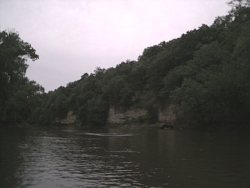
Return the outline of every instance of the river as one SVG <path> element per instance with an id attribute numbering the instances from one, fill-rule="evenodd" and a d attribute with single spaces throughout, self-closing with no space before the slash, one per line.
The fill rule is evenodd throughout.
<path id="1" fill-rule="evenodd" d="M 62 127 L 32 128 L 0 127 L 0 188 L 71 188 L 94 187 L 155 187 L 216 188 L 250 188 L 250 134 L 244 131 L 240 132 L 227 131 L 223 132 L 209 131 L 199 131 L 161 130 L 150 128 L 114 128 L 86 129 L 67 126 Z"/>

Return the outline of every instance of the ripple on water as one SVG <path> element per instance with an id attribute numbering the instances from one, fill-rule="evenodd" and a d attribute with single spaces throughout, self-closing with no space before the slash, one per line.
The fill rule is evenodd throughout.
<path id="1" fill-rule="evenodd" d="M 20 146 L 23 151 L 22 156 L 25 162 L 21 168 L 21 175 L 23 179 L 23 183 L 24 187 L 34 187 L 38 188 L 43 186 L 50 187 L 108 187 L 112 186 L 121 187 L 129 187 L 133 184 L 140 183 L 133 178 L 138 175 L 138 171 L 135 171 L 136 167 L 131 163 L 126 163 L 126 159 L 123 153 L 135 153 L 137 152 L 130 149 L 125 149 L 117 151 L 111 151 L 103 146 L 103 138 L 110 137 L 130 137 L 134 134 L 100 133 L 76 133 L 77 137 L 71 138 L 58 137 L 47 135 L 35 138 L 30 138 L 30 140 Z M 29 186 L 27 182 L 31 183 Z"/>
<path id="2" fill-rule="evenodd" d="M 78 133 L 78 135 L 90 136 L 105 137 L 130 137 L 135 135 L 133 134 L 125 134 L 111 133 Z"/>
<path id="3" fill-rule="evenodd" d="M 0 165 L 2 171 L 1 176 L 6 175 L 0 182 L 8 178 L 11 180 L 18 182 L 15 187 L 40 188 L 48 187 L 59 188 L 106 187 L 217 187 L 225 187 L 229 188 L 238 187 L 249 187 L 250 184 L 248 178 L 250 173 L 249 162 L 250 154 L 249 149 L 250 139 L 249 135 L 242 136 L 242 134 L 219 135 L 211 133 L 181 132 L 176 131 L 142 130 L 115 130 L 111 129 L 108 133 L 104 133 L 89 132 L 85 130 L 69 131 L 48 130 L 44 131 L 38 130 L 27 130 L 22 138 L 19 134 L 1 134 L 1 147 L 7 146 L 0 155 L 4 161 Z M 15 174 L 15 177 L 10 178 L 10 174 Z M 214 140 L 209 139 L 212 135 Z M 15 135 L 19 137 L 13 139 Z"/>

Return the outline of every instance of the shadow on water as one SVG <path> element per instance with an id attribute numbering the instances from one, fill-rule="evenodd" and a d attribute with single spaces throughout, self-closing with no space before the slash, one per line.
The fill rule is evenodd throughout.
<path id="1" fill-rule="evenodd" d="M 180 131 L 174 130 L 142 129 L 116 128 L 90 129 L 85 129 L 73 127 L 57 127 L 55 128 L 1 128 L 0 138 L 1 140 L 0 146 L 1 151 L 0 156 L 0 177 L 1 187 L 30 187 L 34 188 L 53 187 L 65 187 L 69 188 L 78 187 L 214 187 L 225 187 L 229 188 L 238 187 L 250 187 L 249 177 L 250 173 L 250 152 L 249 148 L 250 140 L 249 133 L 243 132 L 231 132 Z"/>
<path id="2" fill-rule="evenodd" d="M 22 149 L 20 149 L 20 145 L 25 144 L 26 144 L 29 133 L 25 129 L 14 127 L 0 127 L 0 181 L 0 187 L 10 187 L 8 188 L 20 187 L 23 181 L 21 176 L 19 170 L 21 166 L 24 162 L 25 160 L 22 155 Z"/>

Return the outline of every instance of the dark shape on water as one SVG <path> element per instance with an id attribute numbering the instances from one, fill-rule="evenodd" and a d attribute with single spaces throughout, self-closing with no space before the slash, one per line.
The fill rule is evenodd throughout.
<path id="1" fill-rule="evenodd" d="M 162 123 L 164 124 L 160 124 L 159 128 L 161 129 L 165 129 L 172 130 L 174 129 L 174 125 L 173 127 L 172 123 Z"/>

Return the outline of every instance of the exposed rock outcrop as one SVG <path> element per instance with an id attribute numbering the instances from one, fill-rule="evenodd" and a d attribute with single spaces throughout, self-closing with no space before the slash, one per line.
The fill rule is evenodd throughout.
<path id="1" fill-rule="evenodd" d="M 147 115 L 147 110 L 144 109 L 132 108 L 128 110 L 124 111 L 118 110 L 113 107 L 112 106 L 109 110 L 109 113 L 107 123 L 110 124 L 123 124 L 128 122 L 132 120 L 137 120 Z M 173 123 L 176 117 L 174 113 L 174 105 L 170 104 L 168 104 L 158 110 L 158 122 L 165 123 L 169 124 L 168 125 Z M 77 116 L 71 111 L 69 111 L 64 119 L 56 119 L 55 123 L 62 124 L 73 124 L 77 122 Z"/>
<path id="2" fill-rule="evenodd" d="M 131 120 L 135 120 L 140 118 L 146 115 L 147 114 L 147 110 L 144 109 L 132 108 L 128 110 L 124 111 L 116 110 L 115 108 L 111 107 L 109 110 L 108 123 L 111 124 L 122 124 L 127 122 Z M 159 108 L 158 115 L 158 122 L 172 124 L 176 118 L 175 114 L 174 113 L 174 108 L 175 106 L 171 104 L 167 104 L 160 109 Z"/>
<path id="3" fill-rule="evenodd" d="M 108 123 L 113 124 L 121 124 L 133 119 L 137 119 L 145 115 L 146 115 L 147 111 L 143 109 L 132 109 L 134 108 L 125 111 L 121 111 L 114 109 L 116 108 L 111 107 L 109 110 L 109 112 Z"/>
<path id="4" fill-rule="evenodd" d="M 160 122 L 167 123 L 174 122 L 176 118 L 176 114 L 175 116 L 174 111 L 175 106 L 172 104 L 166 104 L 163 108 L 159 110 L 158 117 L 158 121 Z"/>
<path id="5" fill-rule="evenodd" d="M 76 123 L 77 118 L 76 115 L 74 115 L 72 111 L 70 111 L 68 112 L 66 117 L 62 119 L 56 119 L 56 121 L 54 122 L 61 124 L 71 124 Z"/>

